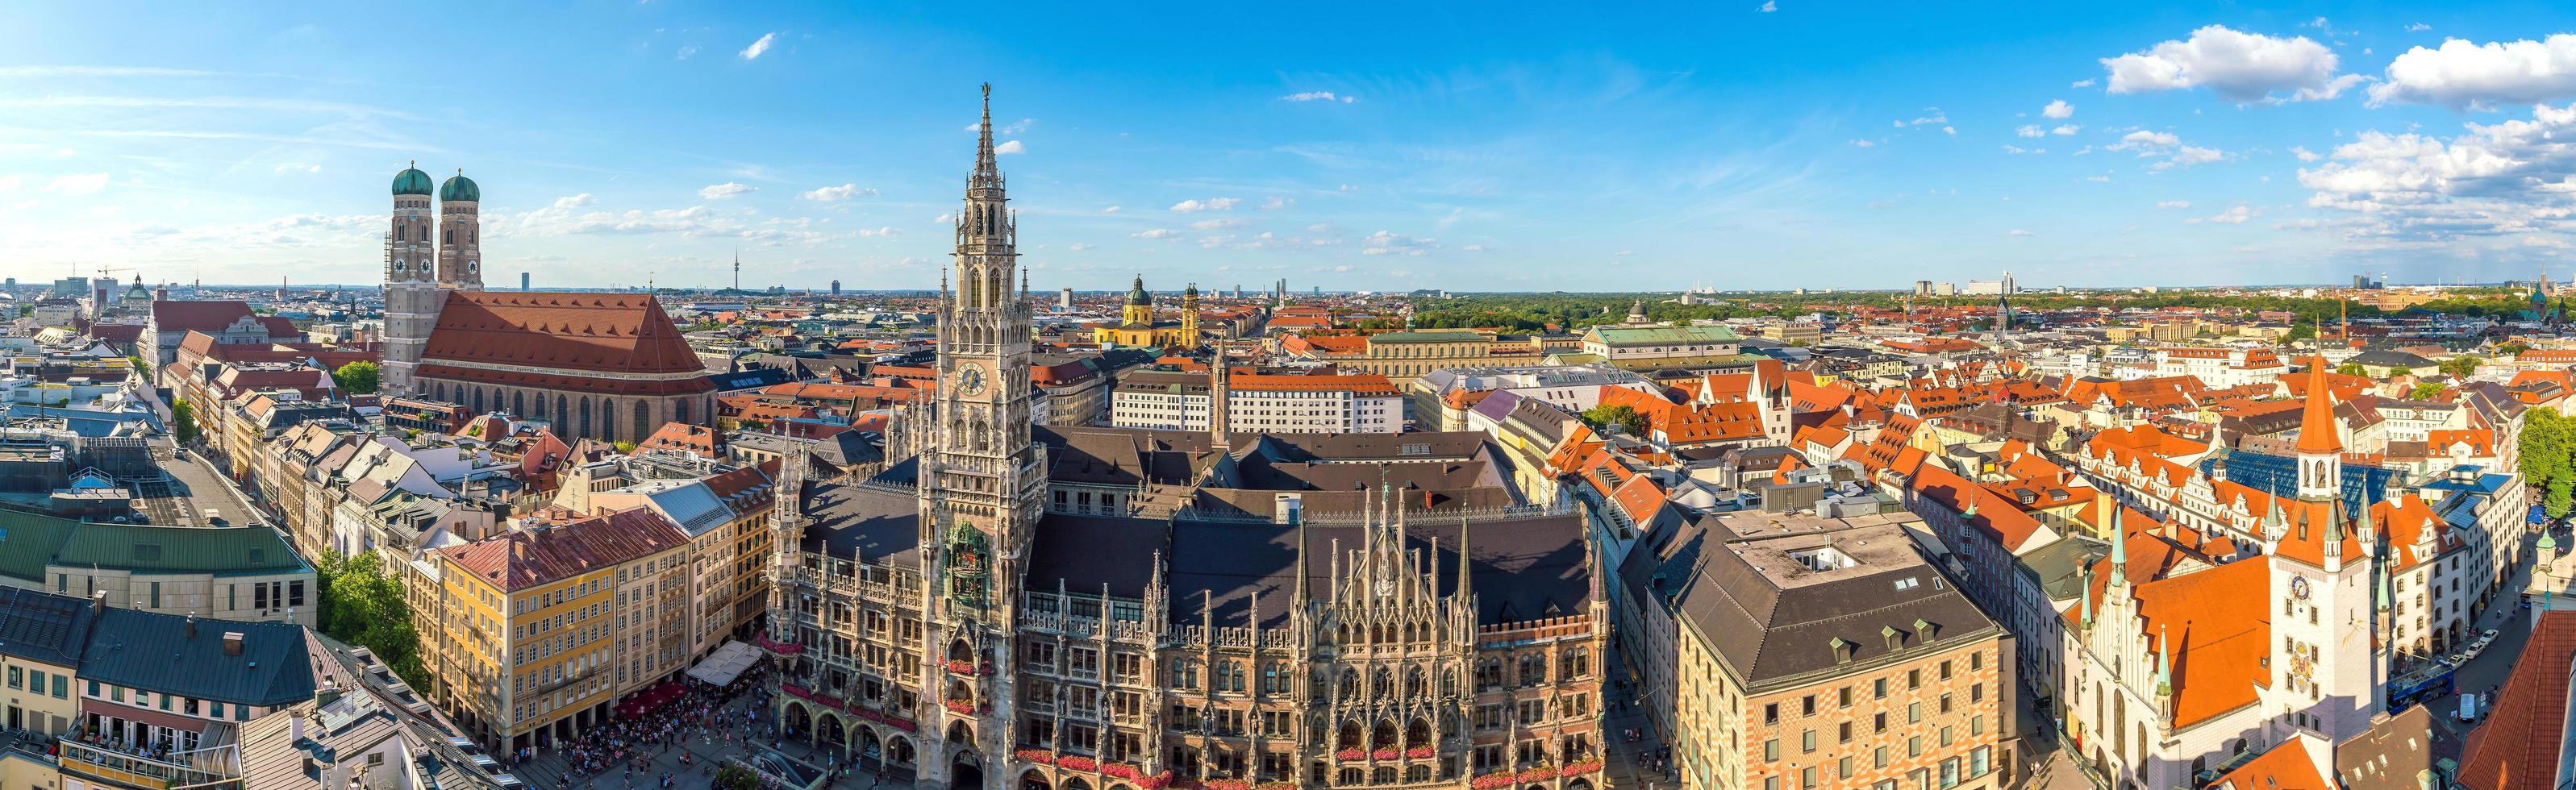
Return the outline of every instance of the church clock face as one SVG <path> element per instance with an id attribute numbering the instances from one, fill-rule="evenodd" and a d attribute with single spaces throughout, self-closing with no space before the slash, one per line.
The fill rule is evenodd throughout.
<path id="1" fill-rule="evenodd" d="M 961 365 L 956 377 L 956 383 L 962 395 L 981 395 L 987 388 L 986 372 L 980 364 L 969 362 Z"/>
<path id="2" fill-rule="evenodd" d="M 2308 598 L 2310 593 L 2308 581 L 2303 577 L 2293 577 L 2290 587 L 2294 597 L 2304 600 Z"/>

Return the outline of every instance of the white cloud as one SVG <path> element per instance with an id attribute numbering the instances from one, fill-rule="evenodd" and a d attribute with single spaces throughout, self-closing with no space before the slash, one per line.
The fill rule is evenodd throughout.
<path id="1" fill-rule="evenodd" d="M 2061 99 L 2052 101 L 2042 109 L 2043 117 L 2051 119 L 2064 119 L 2072 116 L 2074 112 L 2072 105 Z"/>
<path id="2" fill-rule="evenodd" d="M 2220 224 L 2242 224 L 2251 218 L 2260 214 L 2259 210 L 2254 210 L 2245 205 L 2240 204 L 2211 217 L 2194 219 L 2193 222 L 2204 222 Z"/>
<path id="3" fill-rule="evenodd" d="M 1330 102 L 1351 103 L 1355 101 L 1356 96 L 1340 95 L 1330 91 L 1308 91 L 1289 94 L 1279 98 L 1283 101 L 1298 102 L 1319 101 Z"/>
<path id="4" fill-rule="evenodd" d="M 1180 233 L 1172 229 L 1156 228 L 1130 234 L 1136 238 L 1159 240 L 1166 240 L 1178 237 Z"/>
<path id="5" fill-rule="evenodd" d="M 996 144 L 994 151 L 997 156 L 1023 153 L 1025 148 L 1021 140 L 1012 140 Z"/>
<path id="6" fill-rule="evenodd" d="M 2070 136 L 2075 134 L 2082 128 L 2081 125 L 2071 124 L 2065 124 L 2055 127 L 2050 130 L 2050 134 L 2061 136 Z"/>
<path id="7" fill-rule="evenodd" d="M 2225 158 L 2224 152 L 2214 149 L 2196 147 L 2185 145 L 2178 148 L 2170 162 L 2177 165 L 2186 166 L 2220 161 Z"/>
<path id="8" fill-rule="evenodd" d="M 2419 241 L 2450 241 L 2465 237 L 2531 232 L 2565 232 L 2576 215 L 2576 193 L 2566 186 L 2576 182 L 2576 157 L 2571 157 L 2563 140 L 2576 138 L 2576 103 L 2565 107 L 2535 106 L 2529 120 L 2516 119 L 2493 124 L 2464 124 L 2465 132 L 2448 139 L 2414 133 L 2361 132 L 2353 142 L 2335 147 L 2325 163 L 2298 171 L 2299 184 L 2314 191 L 2306 205 L 2351 212 L 2351 220 L 2337 225 L 2354 237 Z"/>
<path id="9" fill-rule="evenodd" d="M 686 45 L 681 47 L 677 50 L 675 59 L 680 60 L 687 60 L 699 51 L 699 47 L 695 45 Z"/>
<path id="10" fill-rule="evenodd" d="M 2155 205 L 2159 208 L 2188 208 L 2192 205 L 2190 201 L 2186 200 L 2171 200 L 2167 201 L 2160 201 Z"/>
<path id="11" fill-rule="evenodd" d="M 837 186 L 827 186 L 801 193 L 803 199 L 821 202 L 836 202 L 862 196 L 873 196 L 877 194 L 877 190 L 870 188 L 858 188 L 853 182 Z"/>
<path id="12" fill-rule="evenodd" d="M 772 32 L 764 35 L 743 50 L 739 54 L 742 59 L 749 60 L 757 59 L 771 49 L 777 33 Z"/>
<path id="13" fill-rule="evenodd" d="M 1102 209 L 1102 214 L 1114 214 L 1119 212 L 1122 210 L 1122 206 L 1116 205 L 1112 205 Z"/>
<path id="14" fill-rule="evenodd" d="M 2047 134 L 2040 126 L 2034 125 L 2025 125 L 2017 128 L 2016 132 L 2019 137 L 2028 138 L 2038 138 L 2043 137 Z"/>
<path id="15" fill-rule="evenodd" d="M 1624 257 L 1633 256 L 1636 254 L 1631 250 L 1621 250 L 1613 253 L 1613 257 Z"/>
<path id="16" fill-rule="evenodd" d="M 1777 11 L 1777 5 L 1776 0 L 1766 0 L 1763 4 L 1757 8 L 1757 12 L 1762 13 L 1773 13 Z"/>
<path id="17" fill-rule="evenodd" d="M 1865 148 L 1874 147 L 1877 142 L 1865 139 L 1856 139 L 1851 141 L 1851 144 L 1857 147 Z"/>
<path id="18" fill-rule="evenodd" d="M 712 185 L 702 188 L 698 194 L 704 199 L 714 200 L 735 198 L 757 190 L 757 188 L 734 182 L 728 182 L 720 184 Z"/>
<path id="19" fill-rule="evenodd" d="M 2002 146 L 2003 150 L 2010 154 L 2019 154 L 2034 153 L 2029 149 L 2021 148 L 2017 146 L 2007 144 Z M 2044 153 L 2044 149 L 2040 149 L 2039 153 Z"/>
<path id="20" fill-rule="evenodd" d="M 577 195 L 560 198 L 552 204 L 555 209 L 570 209 L 586 207 L 592 205 L 596 202 L 595 196 L 589 193 L 582 193 Z"/>
<path id="21" fill-rule="evenodd" d="M 1194 213 L 1204 211 L 1230 211 L 1241 202 L 1238 198 L 1219 197 L 1205 200 L 1191 199 L 1185 200 L 1172 206 L 1169 211 L 1179 213 Z"/>
<path id="22" fill-rule="evenodd" d="M 1938 107 L 1926 107 L 1923 112 L 1926 113 L 1908 122 L 1902 121 L 1898 122 L 1897 126 L 1915 126 L 1945 124 L 1949 121 L 1944 112 Z"/>
<path id="23" fill-rule="evenodd" d="M 1377 256 L 1382 255 L 1423 256 L 1439 246 L 1435 239 L 1412 237 L 1381 230 L 1361 239 L 1363 255 Z"/>
<path id="24" fill-rule="evenodd" d="M 2170 147 L 2180 144 L 2178 136 L 2169 132 L 2158 132 L 2139 130 L 2123 136 L 2121 142 L 2107 147 L 2111 150 L 2122 150 Z"/>
<path id="25" fill-rule="evenodd" d="M 2009 231 L 2007 235 L 2019 237 L 2027 237 L 2036 235 L 2032 232 L 2024 229 L 2013 229 Z"/>
<path id="26" fill-rule="evenodd" d="M 2370 106 L 2394 102 L 2436 104 L 2456 109 L 2489 108 L 2499 103 L 2530 104 L 2576 97 L 2576 34 L 2553 34 L 2540 41 L 2524 40 L 2476 44 L 2460 39 L 2448 39 L 2437 49 L 2414 47 L 2390 61 L 2384 82 L 2368 89 Z"/>
<path id="27" fill-rule="evenodd" d="M 1092 245 L 1077 242 L 1068 245 L 1068 250 L 1077 252 L 1092 249 Z"/>
<path id="28" fill-rule="evenodd" d="M 2430 25 L 2423 23 L 2410 23 L 2403 29 L 2408 32 L 2422 32 L 2430 29 Z"/>
<path id="29" fill-rule="evenodd" d="M 62 176 L 52 180 L 45 190 L 67 194 L 93 194 L 102 191 L 108 184 L 110 177 L 108 173 L 93 173 Z"/>
<path id="30" fill-rule="evenodd" d="M 0 192 L 7 192 L 16 190 L 23 182 L 21 177 L 17 175 L 10 175 L 6 176 L 0 176 Z"/>
<path id="31" fill-rule="evenodd" d="M 1191 223 L 1191 227 L 1198 230 L 1213 230 L 1244 227 L 1251 224 L 1250 220 L 1239 217 L 1223 217 L 1199 221 Z"/>
<path id="32" fill-rule="evenodd" d="M 2144 51 L 2099 59 L 2108 71 L 2108 92 L 2116 94 L 2207 87 L 2229 102 L 2244 104 L 2331 99 L 2366 78 L 2360 75 L 2335 75 L 2339 59 L 2328 47 L 2304 36 L 2282 38 L 2236 31 L 2217 24 L 2196 29 L 2187 41 L 2166 40 Z"/>
<path id="33" fill-rule="evenodd" d="M 939 224 L 954 224 L 956 216 L 952 213 L 943 213 L 934 218 L 933 222 Z"/>
<path id="34" fill-rule="evenodd" d="M 1284 208 L 1294 202 L 1293 199 L 1285 198 L 1281 196 L 1268 196 L 1259 208 L 1265 211 L 1270 211 Z"/>
<path id="35" fill-rule="evenodd" d="M 1957 133 L 1954 127 L 1949 126 L 1945 126 L 1940 130 L 1947 135 L 1955 137 Z"/>
<path id="36" fill-rule="evenodd" d="M 2070 89 L 2079 89 L 2092 87 L 2097 83 L 2096 79 L 2090 78 L 2075 81 L 2070 84 Z"/>
<path id="37" fill-rule="evenodd" d="M 1486 246 L 1481 244 L 1469 244 L 1467 245 L 1462 245 L 1459 249 L 1463 251 L 1474 252 L 1479 252 L 1486 251 Z"/>

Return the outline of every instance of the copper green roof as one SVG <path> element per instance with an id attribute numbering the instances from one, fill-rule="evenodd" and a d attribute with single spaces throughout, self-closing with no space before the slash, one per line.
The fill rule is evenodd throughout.
<path id="1" fill-rule="evenodd" d="M 467 201 L 480 202 L 479 188 L 475 182 L 461 175 L 461 172 L 444 182 L 439 191 L 439 200 L 444 201 Z"/>
<path id="2" fill-rule="evenodd" d="M 398 173 L 392 183 L 391 193 L 396 196 L 411 195 L 430 195 L 433 189 L 433 181 L 429 175 L 415 168 L 410 168 Z"/>
<path id="3" fill-rule="evenodd" d="M 236 574 L 288 573 L 309 569 L 275 529 L 264 526 L 213 528 L 83 522 L 37 514 L 0 510 L 0 575 L 39 582 L 48 579 L 48 566 L 89 567 L 143 574 L 208 573 L 221 575 Z"/>
<path id="4" fill-rule="evenodd" d="M 1741 339 L 1734 331 L 1722 326 L 1662 327 L 1628 327 L 1596 326 L 1588 330 L 1591 337 L 1605 344 L 1614 346 L 1635 345 L 1673 345 L 1697 343 L 1732 343 Z"/>
<path id="5" fill-rule="evenodd" d="M 1132 306 L 1137 305 L 1150 305 L 1150 296 L 1142 284 L 1141 276 L 1137 276 L 1127 298 L 1127 304 Z"/>

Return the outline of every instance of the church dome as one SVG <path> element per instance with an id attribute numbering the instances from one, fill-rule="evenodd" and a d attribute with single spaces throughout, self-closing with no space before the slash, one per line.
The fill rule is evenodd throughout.
<path id="1" fill-rule="evenodd" d="M 479 202 L 479 188 L 475 182 L 461 175 L 461 169 L 459 174 L 445 181 L 439 191 L 439 200 L 444 201 L 462 201 Z"/>
<path id="2" fill-rule="evenodd" d="M 398 173 L 392 183 L 391 192 L 395 196 L 418 195 L 430 195 L 433 190 L 433 181 L 429 175 L 415 168 L 409 168 Z"/>
<path id="3" fill-rule="evenodd" d="M 1150 296 L 1142 284 L 1141 275 L 1137 276 L 1131 289 L 1127 296 L 1127 304 L 1133 306 L 1150 304 Z"/>

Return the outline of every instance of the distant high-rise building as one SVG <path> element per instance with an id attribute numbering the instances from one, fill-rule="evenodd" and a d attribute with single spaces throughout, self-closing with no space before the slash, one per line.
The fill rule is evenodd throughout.
<path id="1" fill-rule="evenodd" d="M 1933 281 L 1925 280 L 1916 280 L 1914 286 L 1914 294 L 1919 297 L 1932 296 L 1934 284 Z"/>
<path id="2" fill-rule="evenodd" d="M 841 280 L 835 279 L 830 282 L 830 292 L 833 297 L 839 297 L 842 292 Z"/>
<path id="3" fill-rule="evenodd" d="M 1948 297 L 1957 295 L 1958 289 L 1955 284 L 1947 282 L 1938 282 L 1933 284 L 1933 290 L 1932 295 L 1938 297 Z"/>
<path id="4" fill-rule="evenodd" d="M 1059 298 L 1059 310 L 1070 311 L 1073 305 L 1075 290 L 1071 287 L 1065 287 L 1060 289 Z"/>
<path id="5" fill-rule="evenodd" d="M 520 280 L 521 280 L 520 287 L 523 292 L 531 291 L 531 274 L 523 271 Z"/>

